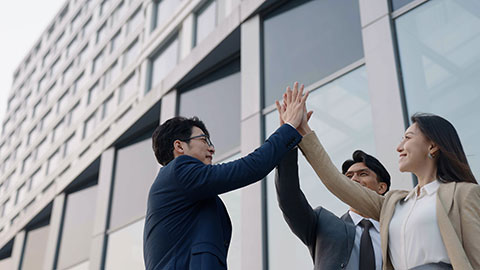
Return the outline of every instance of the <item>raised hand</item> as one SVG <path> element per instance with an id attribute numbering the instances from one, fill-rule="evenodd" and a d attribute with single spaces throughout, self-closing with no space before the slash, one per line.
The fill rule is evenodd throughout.
<path id="1" fill-rule="evenodd" d="M 309 94 L 307 91 L 304 96 L 303 93 L 304 87 L 302 84 L 298 90 L 298 82 L 295 82 L 293 90 L 288 86 L 283 97 L 283 102 L 282 106 L 277 100 L 276 105 L 280 115 L 281 122 L 287 123 L 287 122 L 297 128 L 302 124 L 303 117 L 307 117 L 305 104 Z"/>

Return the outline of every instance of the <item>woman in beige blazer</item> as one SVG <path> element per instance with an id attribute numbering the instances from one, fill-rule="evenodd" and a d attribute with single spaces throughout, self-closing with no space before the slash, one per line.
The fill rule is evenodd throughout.
<path id="1" fill-rule="evenodd" d="M 455 269 L 459 270 L 480 269 L 480 187 L 472 174 L 455 128 L 446 120 L 438 116 L 429 114 L 417 114 L 412 117 L 412 125 L 408 128 L 402 141 L 398 147 L 400 172 L 413 172 L 418 177 L 418 185 L 411 191 L 393 190 L 382 196 L 364 187 L 340 173 L 334 165 L 313 131 L 309 128 L 306 113 L 304 120 L 298 131 L 304 136 L 299 146 L 308 161 L 327 188 L 340 199 L 362 213 L 380 222 L 380 227 L 383 261 L 383 269 Z M 287 88 L 282 106 L 277 102 L 280 118 L 290 102 L 291 90 Z M 293 91 L 297 91 L 296 83 Z"/>

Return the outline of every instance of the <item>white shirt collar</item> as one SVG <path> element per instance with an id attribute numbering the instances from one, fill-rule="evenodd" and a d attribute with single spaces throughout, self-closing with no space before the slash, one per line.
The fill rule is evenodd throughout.
<path id="1" fill-rule="evenodd" d="M 417 199 L 427 195 L 431 195 L 436 194 L 437 191 L 440 185 L 440 182 L 437 180 L 435 180 L 431 182 L 420 188 L 418 185 L 413 189 L 409 192 L 409 194 L 405 197 L 404 201 L 406 201 L 410 199 L 410 198 L 417 197 Z M 417 196 L 417 192 L 419 188 L 420 190 L 420 194 L 421 195 Z"/>
<path id="2" fill-rule="evenodd" d="M 349 209 L 349 214 L 352 219 L 353 222 L 356 227 L 363 219 L 367 219 L 372 222 L 372 223 L 374 227 L 377 231 L 378 232 L 380 232 L 380 229 L 379 222 L 373 219 L 364 217 L 350 210 Z"/>

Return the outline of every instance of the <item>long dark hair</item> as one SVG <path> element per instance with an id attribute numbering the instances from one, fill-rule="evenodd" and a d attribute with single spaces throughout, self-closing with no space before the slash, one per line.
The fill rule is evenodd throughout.
<path id="1" fill-rule="evenodd" d="M 411 118 L 412 123 L 416 123 L 421 131 L 427 138 L 435 143 L 439 147 L 439 151 L 435 155 L 437 162 L 437 176 L 438 180 L 445 183 L 450 182 L 468 182 L 478 184 L 473 174 L 469 165 L 461 143 L 457 132 L 453 125 L 445 119 L 439 116 L 433 114 L 419 113 L 415 113 Z"/>

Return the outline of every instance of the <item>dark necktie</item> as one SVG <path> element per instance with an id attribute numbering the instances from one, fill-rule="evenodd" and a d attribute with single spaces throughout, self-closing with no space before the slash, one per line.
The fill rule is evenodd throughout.
<path id="1" fill-rule="evenodd" d="M 360 247 L 360 256 L 359 269 L 362 270 L 375 270 L 375 258 L 373 246 L 370 235 L 369 230 L 373 225 L 369 220 L 365 219 L 363 219 L 360 223 L 360 225 L 364 228 L 363 232 L 361 236 Z"/>

